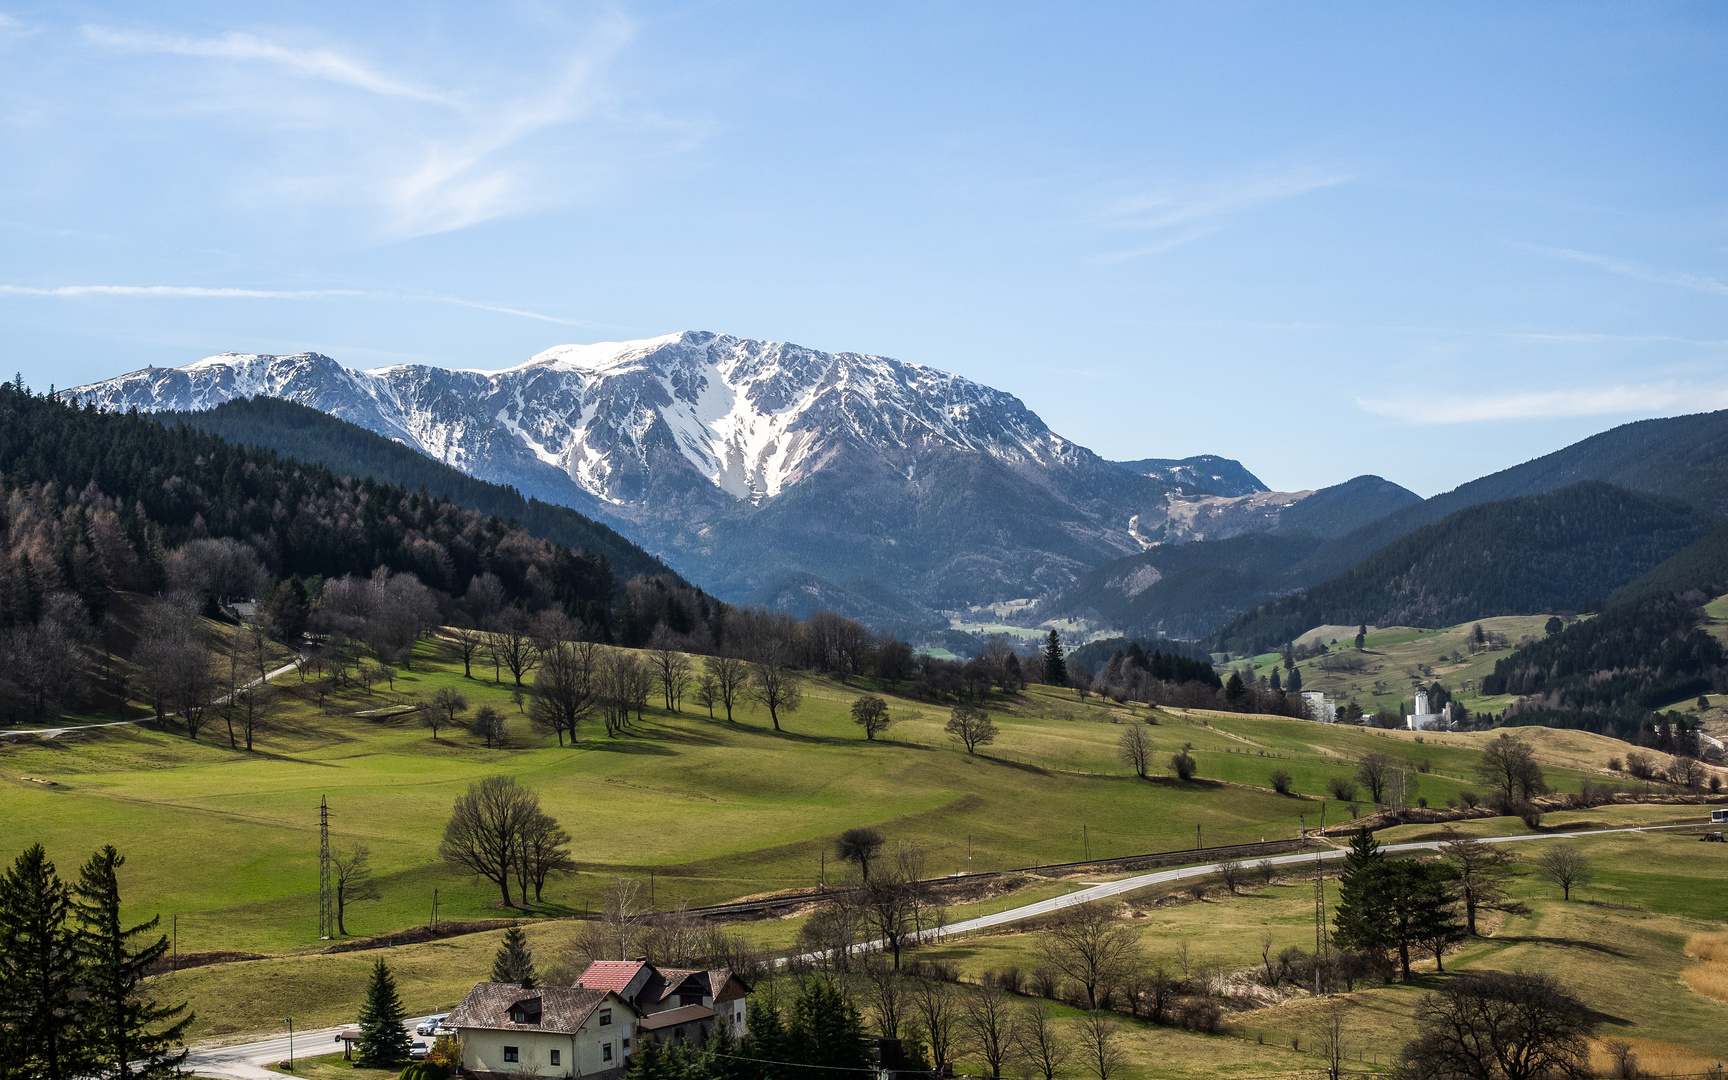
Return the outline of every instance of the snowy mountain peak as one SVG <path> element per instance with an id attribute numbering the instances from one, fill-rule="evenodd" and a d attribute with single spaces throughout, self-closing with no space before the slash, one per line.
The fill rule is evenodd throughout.
<path id="1" fill-rule="evenodd" d="M 988 454 L 1011 465 L 1047 465 L 1081 450 L 1055 435 L 1015 397 L 933 368 L 866 354 L 824 352 L 793 344 L 689 331 L 640 340 L 554 346 L 511 368 L 461 371 L 410 364 L 357 371 L 315 352 L 284 356 L 227 352 L 175 369 L 147 369 L 72 391 L 78 398 L 116 409 L 198 410 L 238 397 L 264 395 L 292 399 L 363 425 L 470 472 L 510 444 L 515 454 L 554 468 L 609 505 L 639 504 L 657 484 L 691 471 L 736 500 L 757 503 L 774 498 L 839 454 L 871 453 L 896 460 L 895 471 L 906 472 L 913 457 L 932 446 Z"/>

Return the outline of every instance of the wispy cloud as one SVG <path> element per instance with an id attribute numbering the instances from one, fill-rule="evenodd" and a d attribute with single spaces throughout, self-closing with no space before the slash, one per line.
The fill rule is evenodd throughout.
<path id="1" fill-rule="evenodd" d="M 1606 387 L 1503 394 L 1461 395 L 1435 397 L 1426 393 L 1399 400 L 1357 398 L 1357 405 L 1368 412 L 1417 424 L 1447 424 L 1489 421 L 1651 413 L 1676 410 L 1686 412 L 1705 411 L 1728 407 L 1728 386 L 1705 386 L 1676 382 L 1664 382 Z"/>
<path id="2" fill-rule="evenodd" d="M 330 49 L 300 49 L 277 44 L 240 31 L 213 38 L 198 39 L 86 26 L 83 34 L 91 43 L 128 51 L 247 61 L 261 61 L 274 64 L 302 77 L 321 79 L 365 90 L 375 94 L 449 105 L 450 101 L 447 95 L 421 89 L 370 67 L 363 62 Z"/>
<path id="3" fill-rule="evenodd" d="M 1184 190 L 1162 189 L 1145 191 L 1117 199 L 1105 206 L 1098 217 L 1103 226 L 1113 231 L 1164 234 L 1150 243 L 1093 256 L 1094 263 L 1114 263 L 1172 250 L 1222 229 L 1228 219 L 1258 208 L 1350 181 L 1353 177 L 1342 172 L 1298 169 L 1227 181 L 1202 188 Z"/>
<path id="4" fill-rule="evenodd" d="M 1610 272 L 1648 282 L 1674 286 L 1728 297 L 1728 284 L 1706 276 L 1680 272 L 1666 271 L 1622 258 L 1569 249 L 1551 248 L 1534 248 L 1556 256 L 1596 267 Z"/>
<path id="5" fill-rule="evenodd" d="M 238 166 L 209 176 L 235 203 L 291 220 L 304 217 L 350 235 L 396 239 L 448 231 L 577 199 L 600 177 L 623 164 L 689 140 L 689 133 L 657 119 L 629 114 L 611 77 L 613 62 L 634 41 L 634 24 L 613 11 L 575 28 L 548 35 L 539 53 L 502 72 L 461 67 L 455 80 L 396 70 L 339 44 L 306 46 L 243 31 L 201 38 L 87 25 L 83 38 L 90 47 L 146 58 L 163 57 L 178 69 L 202 65 L 176 79 L 143 81 L 128 108 L 207 126 L 211 117 L 229 114 L 245 121 L 229 132 Z M 332 209 L 349 221 L 329 221 Z"/>
<path id="6" fill-rule="evenodd" d="M 72 298 L 90 296 L 109 296 L 161 298 L 305 300 L 340 298 L 359 298 L 416 303 L 445 304 L 569 326 L 588 327 L 596 325 L 588 322 L 555 316 L 517 307 L 492 304 L 450 296 L 349 289 L 277 290 L 224 287 L 157 285 L 72 285 L 47 287 L 0 285 L 0 294 L 52 298 Z"/>

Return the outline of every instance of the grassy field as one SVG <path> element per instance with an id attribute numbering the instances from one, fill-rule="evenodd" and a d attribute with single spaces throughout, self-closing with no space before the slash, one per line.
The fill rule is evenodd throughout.
<path id="1" fill-rule="evenodd" d="M 1483 697 L 1477 689 L 1483 676 L 1491 673 L 1496 661 L 1507 656 L 1523 636 L 1542 636 L 1548 615 L 1487 618 L 1441 630 L 1400 627 L 1371 628 L 1360 653 L 1352 647 L 1357 627 L 1319 627 L 1304 634 L 1299 641 L 1332 645 L 1331 654 L 1300 661 L 1304 690 L 1320 690 L 1342 702 L 1354 699 L 1369 713 L 1383 707 L 1396 711 L 1400 702 L 1408 701 L 1416 688 L 1438 682 L 1451 691 L 1455 699 L 1472 711 L 1502 711 L 1513 700 L 1509 697 Z M 1506 636 L 1510 647 L 1471 654 L 1467 637 L 1478 623 L 1487 631 Z M 1281 665 L 1282 656 L 1274 651 L 1232 664 L 1234 668 L 1250 662 L 1257 676 L 1269 676 L 1274 666 Z"/>
<path id="2" fill-rule="evenodd" d="M 350 908 L 350 933 L 378 933 L 425 921 L 437 889 L 445 918 L 497 915 L 497 894 L 444 868 L 434 854 L 451 803 L 473 780 L 505 772 L 532 786 L 570 832 L 582 873 L 551 886 L 539 914 L 581 913 L 615 875 L 647 878 L 659 906 L 711 902 L 814 883 L 834 834 L 865 823 L 925 846 L 933 874 L 964 870 L 969 842 L 974 871 L 1065 861 L 1288 836 L 1318 819 L 1325 780 L 1368 750 L 1385 750 L 1433 770 L 1420 778 L 1422 796 L 1436 803 L 1470 786 L 1476 736 L 1430 736 L 1426 742 L 1292 721 L 1239 716 L 1185 717 L 1124 708 L 1036 686 L 996 705 L 999 739 L 973 757 L 943 735 L 947 709 L 896 697 L 890 704 L 899 721 L 884 740 L 865 742 L 847 712 L 859 688 L 815 679 L 803 708 L 774 733 L 764 712 L 746 707 L 732 724 L 687 707 L 678 716 L 653 708 L 629 734 L 613 740 L 592 733 L 573 748 L 532 733 L 505 686 L 464 678 L 435 643 L 423 642 L 413 670 L 397 674 L 397 692 L 426 694 L 441 686 L 460 686 L 474 706 L 492 702 L 512 716 L 512 746 L 489 751 L 461 730 L 434 739 L 411 718 L 379 721 L 354 715 L 384 706 L 390 695 L 351 690 L 328 701 L 329 714 L 299 701 L 250 753 L 232 751 L 215 725 L 199 741 L 142 726 L 107 728 L 0 745 L 0 808 L 20 841 L 40 840 L 69 873 L 100 843 L 113 842 L 128 856 L 124 884 L 133 912 L 177 917 L 181 950 L 282 951 L 316 946 L 317 803 L 330 799 L 333 844 L 369 846 L 385 898 Z M 1201 773 L 1194 782 L 1137 780 L 1115 757 L 1122 725 L 1151 719 L 1159 761 L 1190 743 Z M 1594 737 L 1535 732 L 1557 788 L 1574 789 L 1599 761 L 1546 753 L 1549 744 Z M 1275 768 L 1291 771 L 1301 798 L 1281 797 L 1266 789 Z M 1350 810 L 1333 805 L 1328 820 L 1341 821 Z"/>

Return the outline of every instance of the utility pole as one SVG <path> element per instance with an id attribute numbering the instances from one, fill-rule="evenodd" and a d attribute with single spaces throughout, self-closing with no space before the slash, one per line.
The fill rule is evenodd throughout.
<path id="1" fill-rule="evenodd" d="M 296 1072 L 294 1057 L 293 1030 L 292 1018 L 285 1018 L 284 1023 L 288 1026 L 289 1049 L 290 1053 L 289 1064 L 289 1072 Z"/>
<path id="2" fill-rule="evenodd" d="M 1315 954 L 1315 996 L 1321 995 L 1321 971 L 1325 964 L 1329 944 L 1325 929 L 1324 899 L 1322 869 L 1322 855 L 1317 850 L 1314 875 L 1315 905 L 1315 933 L 1316 937 Z"/>
<path id="3" fill-rule="evenodd" d="M 969 876 L 972 872 L 972 839 L 970 835 L 967 836 L 967 869 L 966 871 Z"/>
<path id="4" fill-rule="evenodd" d="M 818 887 L 820 892 L 825 889 L 825 848 L 820 853 L 819 874 Z"/>
<path id="5" fill-rule="evenodd" d="M 1089 851 L 1089 835 L 1087 826 L 1083 824 L 1083 858 L 1089 861 L 1090 856 Z"/>
<path id="6" fill-rule="evenodd" d="M 324 941 L 334 938 L 336 934 L 336 922 L 335 903 L 332 881 L 332 867 L 329 836 L 329 810 L 326 797 L 321 796 L 320 813 L 320 881 L 319 904 L 319 938 Z"/>
<path id="7" fill-rule="evenodd" d="M 431 928 L 436 933 L 438 923 L 439 903 L 439 889 L 435 887 L 432 909 Z"/>
<path id="8" fill-rule="evenodd" d="M 1202 825 L 1197 823 L 1196 828 L 1196 850 L 1203 848 L 1202 835 Z"/>

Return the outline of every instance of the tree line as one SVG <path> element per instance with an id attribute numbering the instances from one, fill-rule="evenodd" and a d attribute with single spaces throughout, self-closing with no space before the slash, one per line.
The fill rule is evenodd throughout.
<path id="1" fill-rule="evenodd" d="M 10 1080 L 141 1080 L 178 1075 L 186 1054 L 182 1039 L 192 1019 L 184 1004 L 165 1004 L 152 998 L 143 982 L 170 947 L 158 928 L 158 917 L 129 927 L 123 919 L 117 872 L 126 860 L 110 845 L 94 853 L 71 884 L 62 879 L 41 844 L 26 847 L 0 879 L 0 1076 Z"/>

